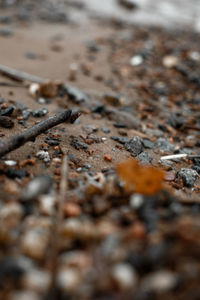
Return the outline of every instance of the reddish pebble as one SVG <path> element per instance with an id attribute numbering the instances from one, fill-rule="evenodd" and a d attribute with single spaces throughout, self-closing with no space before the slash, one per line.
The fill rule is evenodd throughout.
<path id="1" fill-rule="evenodd" d="M 108 154 L 107 154 L 105 155 L 104 156 L 104 160 L 110 162 L 112 161 L 112 157 Z"/>
<path id="2" fill-rule="evenodd" d="M 65 216 L 71 217 L 75 217 L 80 215 L 81 213 L 81 209 L 79 205 L 75 203 L 71 203 L 69 202 L 65 204 L 64 207 L 64 212 Z"/>

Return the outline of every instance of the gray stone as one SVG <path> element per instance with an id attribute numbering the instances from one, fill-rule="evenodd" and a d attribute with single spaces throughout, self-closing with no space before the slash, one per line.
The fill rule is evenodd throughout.
<path id="1" fill-rule="evenodd" d="M 41 117 L 45 116 L 48 112 L 48 109 L 44 108 L 38 108 L 40 109 L 33 110 L 32 113 L 33 117 L 37 117 L 35 118 L 40 117 Z"/>
<path id="2" fill-rule="evenodd" d="M 132 156 L 136 156 L 142 152 L 142 144 L 141 139 L 137 136 L 135 137 L 134 137 L 127 142 L 125 144 L 125 149 L 130 152 Z"/>
<path id="3" fill-rule="evenodd" d="M 170 152 L 174 151 L 175 147 L 175 145 L 174 145 L 168 141 L 164 138 L 158 138 L 157 142 L 156 140 L 156 145 L 161 151 L 166 152 Z"/>
<path id="4" fill-rule="evenodd" d="M 152 157 L 148 152 L 144 151 L 145 152 L 141 152 L 137 157 L 137 160 L 142 164 L 150 164 L 152 160 Z"/>
<path id="5" fill-rule="evenodd" d="M 197 180 L 198 176 L 198 174 L 196 170 L 190 169 L 182 168 L 177 174 L 178 177 L 183 180 L 183 184 L 187 187 L 193 187 L 196 180 Z"/>

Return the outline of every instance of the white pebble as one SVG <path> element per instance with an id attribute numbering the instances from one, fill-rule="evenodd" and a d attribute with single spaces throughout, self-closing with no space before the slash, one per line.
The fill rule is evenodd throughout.
<path id="1" fill-rule="evenodd" d="M 137 56 L 133 56 L 130 61 L 131 66 L 137 66 L 143 63 L 143 57 L 139 55 L 135 55 Z"/>
<path id="2" fill-rule="evenodd" d="M 115 265 L 112 270 L 112 276 L 113 278 L 116 282 L 122 289 L 126 289 L 131 288 L 136 284 L 136 275 L 134 270 L 130 265 L 125 263 L 120 263 L 122 264 Z"/>
<path id="3" fill-rule="evenodd" d="M 72 268 L 68 268 L 61 270 L 58 274 L 58 279 L 57 277 L 58 283 L 58 284 L 63 290 L 68 291 L 72 291 L 76 290 L 81 281 L 81 277 L 79 272 L 76 270 Z"/>
<path id="4" fill-rule="evenodd" d="M 150 290 L 156 291 L 161 293 L 166 292 L 171 290 L 176 286 L 178 278 L 176 274 L 170 271 L 164 270 L 160 270 L 162 271 L 158 271 L 155 273 L 148 275 L 144 281 L 144 288 Z"/>
<path id="5" fill-rule="evenodd" d="M 8 160 L 3 162 L 8 166 L 14 166 L 18 163 L 17 162 L 12 160 Z"/>
<path id="6" fill-rule="evenodd" d="M 50 161 L 50 157 L 48 152 L 43 150 L 40 150 L 42 151 L 38 151 L 36 154 L 36 158 L 37 157 L 45 162 L 49 162 Z"/>

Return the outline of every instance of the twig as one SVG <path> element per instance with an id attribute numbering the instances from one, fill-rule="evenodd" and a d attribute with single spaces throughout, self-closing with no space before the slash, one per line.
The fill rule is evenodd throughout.
<path id="1" fill-rule="evenodd" d="M 196 155 L 182 154 L 173 154 L 175 155 L 171 155 L 163 156 L 159 159 L 164 160 L 170 160 L 182 158 L 186 158 L 191 159 L 196 158 L 200 158 L 200 155 Z"/>
<path id="2" fill-rule="evenodd" d="M 58 199 L 58 205 L 55 217 L 54 232 L 53 230 L 52 241 L 52 252 L 51 259 L 52 263 L 51 268 L 51 279 L 50 286 L 49 291 L 50 289 L 50 295 L 54 295 L 55 297 L 56 289 L 56 281 L 58 269 L 58 258 L 60 247 L 60 236 L 61 228 L 63 217 L 63 207 L 65 199 L 66 192 L 68 188 L 67 176 L 68 172 L 68 168 L 67 155 L 64 155 L 61 173 L 61 177 L 60 188 Z"/>
<path id="3" fill-rule="evenodd" d="M 28 81 L 29 81 L 37 83 L 43 83 L 45 80 L 43 78 L 33 75 L 30 74 L 25 72 L 14 69 L 3 65 L 0 65 L 0 73 L 7 77 L 19 82 Z"/>
<path id="4" fill-rule="evenodd" d="M 57 114 L 47 119 L 42 121 L 28 129 L 23 132 L 13 136 L 11 138 L 3 140 L 0 144 L 0 157 L 20 147 L 29 141 L 34 141 L 35 138 L 42 133 L 55 126 L 66 121 L 68 121 L 72 123 L 80 116 L 80 113 L 76 112 L 72 112 L 72 110 L 67 110 L 65 111 Z"/>

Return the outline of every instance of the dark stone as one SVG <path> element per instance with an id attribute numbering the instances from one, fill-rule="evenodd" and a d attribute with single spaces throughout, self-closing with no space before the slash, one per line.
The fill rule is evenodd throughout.
<path id="1" fill-rule="evenodd" d="M 193 171 L 194 169 L 199 175 L 200 173 L 200 166 L 194 165 L 196 166 L 192 166 Z"/>
<path id="2" fill-rule="evenodd" d="M 177 174 L 178 178 L 182 179 L 183 180 L 183 184 L 187 187 L 193 187 L 195 182 L 198 177 L 198 175 L 197 171 L 196 171 L 192 169 L 188 169 L 182 168 Z"/>
<path id="3" fill-rule="evenodd" d="M 125 137 L 111 136 L 110 138 L 115 141 L 119 142 L 120 144 L 124 144 L 128 142 L 129 142 L 129 138 Z"/>
<path id="4" fill-rule="evenodd" d="M 76 137 L 72 137 L 72 140 L 70 144 L 72 145 L 70 146 L 72 146 L 76 149 L 78 150 L 83 149 L 85 150 L 88 149 L 88 145 L 86 143 L 82 142 L 79 141 Z"/>
<path id="5" fill-rule="evenodd" d="M 0 116 L 0 126 L 6 128 L 10 128 L 14 127 L 14 123 L 10 117 L 4 116 Z"/>
<path id="6" fill-rule="evenodd" d="M 141 152 L 137 157 L 137 160 L 142 164 L 150 164 L 152 160 L 152 157 L 148 152 L 144 151 L 145 152 Z"/>
<path id="7" fill-rule="evenodd" d="M 11 29 L 7 28 L 1 28 L 0 31 L 0 36 L 7 37 L 11 37 L 13 35 L 13 31 Z"/>
<path id="8" fill-rule="evenodd" d="M 10 106 L 4 109 L 1 109 L 0 112 L 0 116 L 11 116 L 12 113 L 14 109 L 14 107 Z"/>
<path id="9" fill-rule="evenodd" d="M 6 172 L 6 176 L 13 179 L 14 178 L 23 178 L 28 176 L 28 172 L 26 170 L 20 169 L 9 168 Z"/>
<path id="10" fill-rule="evenodd" d="M 156 142 L 156 146 L 162 151 L 166 152 L 170 152 L 174 151 L 175 147 L 175 145 L 174 145 L 169 142 L 164 138 L 158 138 L 158 140 Z"/>
<path id="11" fill-rule="evenodd" d="M 48 112 L 48 109 L 44 108 L 38 108 L 40 109 L 33 110 L 32 113 L 33 117 L 36 117 L 37 118 L 45 116 Z"/>
<path id="12" fill-rule="evenodd" d="M 176 129 L 178 129 L 185 124 L 186 120 L 179 114 L 177 113 L 172 113 L 168 119 L 167 123 L 171 126 Z"/>
<path id="13" fill-rule="evenodd" d="M 153 149 L 154 145 L 154 143 L 148 139 L 145 139 L 145 138 L 141 140 L 142 143 L 145 148 L 149 149 Z"/>
<path id="14" fill-rule="evenodd" d="M 19 120 L 18 123 L 19 124 L 23 126 L 25 128 L 27 128 L 26 122 L 23 120 Z"/>
<path id="15" fill-rule="evenodd" d="M 102 127 L 101 129 L 103 133 L 108 134 L 110 133 L 110 129 L 107 127 Z"/>
<path id="16" fill-rule="evenodd" d="M 127 142 L 125 144 L 125 149 L 130 152 L 132 156 L 136 156 L 142 152 L 142 147 L 143 149 L 141 139 L 137 136 L 131 139 Z"/>
<path id="17" fill-rule="evenodd" d="M 58 138 L 52 138 L 48 136 L 45 138 L 45 141 L 48 145 L 53 146 L 58 146 L 60 144 L 61 140 Z"/>
<path id="18" fill-rule="evenodd" d="M 82 102 L 87 102 L 89 100 L 88 96 L 79 89 L 73 86 L 67 85 L 63 85 L 61 89 L 61 91 L 63 94 L 63 95 L 67 94 L 70 99 L 71 100 L 77 104 L 81 103 Z"/>

